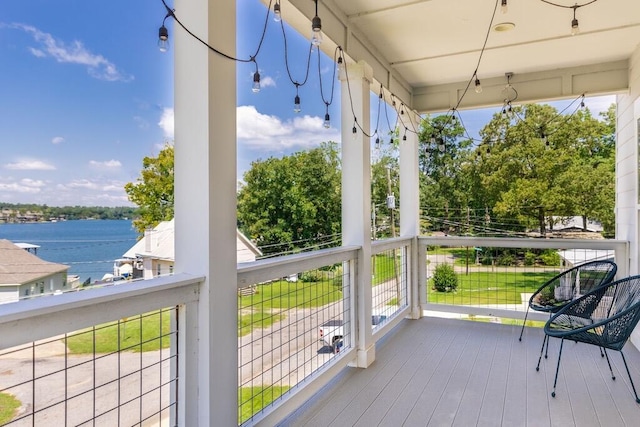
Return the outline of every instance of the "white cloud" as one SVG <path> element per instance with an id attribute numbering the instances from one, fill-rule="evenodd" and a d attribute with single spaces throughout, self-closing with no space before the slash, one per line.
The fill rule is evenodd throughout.
<path id="1" fill-rule="evenodd" d="M 5 164 L 4 168 L 12 170 L 55 170 L 56 168 L 55 166 L 44 162 L 40 160 L 28 159 L 24 159 L 19 161 L 11 163 Z"/>
<path id="2" fill-rule="evenodd" d="M 174 109 L 168 107 L 163 109 L 162 115 L 160 120 L 158 124 L 163 131 L 165 137 L 170 138 L 174 138 Z"/>
<path id="3" fill-rule="evenodd" d="M 249 149 L 267 152 L 272 151 L 278 152 L 310 148 L 317 146 L 322 142 L 329 141 L 340 141 L 340 131 L 332 128 L 328 129 L 323 128 L 324 118 L 306 115 L 295 118 L 289 121 L 283 121 L 276 116 L 259 113 L 254 106 L 242 106 L 237 108 L 237 135 L 239 144 Z"/>
<path id="4" fill-rule="evenodd" d="M 269 76 L 264 76 L 266 77 L 261 77 L 261 79 L 260 84 L 261 88 L 272 87 L 276 87 L 276 82 L 273 78 Z"/>
<path id="5" fill-rule="evenodd" d="M 42 31 L 32 26 L 23 24 L 15 23 L 9 27 L 19 29 L 31 35 L 36 42 L 39 43 L 39 47 L 30 47 L 29 50 L 33 55 L 39 58 L 51 57 L 60 63 L 69 63 L 82 65 L 86 66 L 89 74 L 93 77 L 101 80 L 110 81 L 119 81 L 128 82 L 133 80 L 133 76 L 123 73 L 111 62 L 101 55 L 92 53 L 84 46 L 82 42 L 75 40 L 68 44 L 62 41 L 56 39 L 50 34 Z"/>
<path id="6" fill-rule="evenodd" d="M 28 194 L 37 194 L 41 192 L 43 187 L 46 185 L 44 181 L 38 180 L 34 180 L 25 178 L 18 181 L 15 181 L 11 179 L 5 179 L 0 182 L 0 192 L 6 192 Z"/>
<path id="7" fill-rule="evenodd" d="M 104 169 L 105 168 L 111 169 L 116 168 L 120 168 L 122 165 L 120 161 L 112 159 L 113 160 L 104 161 L 100 161 L 90 160 L 89 162 L 90 166 Z"/>
<path id="8" fill-rule="evenodd" d="M 63 142 L 64 142 L 64 138 L 60 136 L 57 136 L 53 138 L 51 142 L 53 143 L 51 144 L 59 144 Z"/>

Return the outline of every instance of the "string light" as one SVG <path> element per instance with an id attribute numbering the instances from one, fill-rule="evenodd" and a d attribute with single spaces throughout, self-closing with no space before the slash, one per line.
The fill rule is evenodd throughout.
<path id="1" fill-rule="evenodd" d="M 260 84 L 260 75 L 258 71 L 256 70 L 253 76 L 253 83 L 252 90 L 255 94 L 256 93 L 260 92 L 261 87 Z"/>
<path id="2" fill-rule="evenodd" d="M 576 4 L 574 7 L 573 5 L 573 18 L 571 22 L 571 35 L 576 35 L 580 32 L 578 19 L 576 17 L 576 11 L 578 7 Z"/>
<path id="3" fill-rule="evenodd" d="M 507 0 L 501 0 L 501 11 L 504 15 L 505 14 L 509 11 L 508 10 Z"/>
<path id="4" fill-rule="evenodd" d="M 278 0 L 276 0 L 276 2 L 273 7 L 274 17 L 274 21 L 276 22 L 280 22 L 281 20 L 281 10 L 280 1 Z"/>
<path id="5" fill-rule="evenodd" d="M 555 3 L 551 1 L 547 0 L 539 0 L 545 3 L 559 8 L 572 9 L 573 11 L 573 18 L 571 21 L 571 35 L 576 35 L 580 33 L 579 22 L 576 16 L 576 11 L 580 8 L 594 3 L 599 0 L 592 0 L 585 2 L 587 3 L 579 4 L 577 3 L 572 6 L 569 6 Z"/>
<path id="6" fill-rule="evenodd" d="M 166 28 L 165 23 L 168 17 L 174 16 L 174 11 L 166 6 L 166 3 L 164 7 L 168 10 L 164 18 L 161 26 L 158 31 L 158 40 L 157 44 L 160 51 L 164 53 L 168 51 L 169 47 L 168 33 L 168 29 Z"/>
<path id="7" fill-rule="evenodd" d="M 325 103 L 326 107 L 326 111 L 324 119 L 324 123 L 323 126 L 328 129 L 331 125 L 330 120 L 330 116 L 328 111 L 329 105 L 328 103 Z"/>
<path id="8" fill-rule="evenodd" d="M 318 15 L 318 0 L 314 0 L 315 4 L 315 15 L 312 20 L 312 32 L 311 41 L 312 45 L 317 47 L 321 44 L 323 40 L 322 33 L 322 25 L 320 17 Z"/>
<path id="9" fill-rule="evenodd" d="M 479 79 L 476 74 L 474 83 L 475 87 L 475 92 L 479 94 L 482 93 L 482 88 L 481 83 Z"/>
<path id="10" fill-rule="evenodd" d="M 296 113 L 302 112 L 301 111 L 300 99 L 299 95 L 296 94 L 295 98 L 294 99 L 294 107 L 293 111 Z"/>

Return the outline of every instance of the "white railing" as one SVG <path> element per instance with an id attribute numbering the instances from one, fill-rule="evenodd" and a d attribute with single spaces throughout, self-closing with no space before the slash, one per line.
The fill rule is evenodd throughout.
<path id="1" fill-rule="evenodd" d="M 411 303 L 414 297 L 410 288 L 413 268 L 411 264 L 415 238 L 393 238 L 384 240 L 377 240 L 372 243 L 371 251 L 372 257 L 372 285 L 373 289 L 372 296 L 372 313 L 373 335 L 375 342 L 383 337 L 405 317 L 410 313 Z"/>
<path id="2" fill-rule="evenodd" d="M 253 425 L 259 422 L 268 424 L 293 411 L 332 378 L 354 358 L 355 300 L 353 293 L 356 271 L 356 262 L 360 247 L 341 247 L 242 264 L 238 266 L 239 320 L 238 356 L 239 380 L 239 422 Z M 253 399 L 260 399 L 263 405 L 253 405 Z"/>
<path id="3" fill-rule="evenodd" d="M 81 291 L 7 304 L 0 306 L 0 361 L 5 366 L 15 366 L 10 375 L 4 375 L 0 381 L 0 391 L 19 397 L 20 411 L 14 421 L 36 425 L 75 425 L 90 421 L 104 425 L 137 424 L 151 421 L 175 424 L 179 418 L 180 402 L 179 396 L 183 396 L 185 360 L 181 360 L 181 331 L 190 325 L 178 325 L 179 318 L 185 319 L 185 312 L 197 310 L 201 277 L 180 274 L 150 280 Z M 104 336 L 112 337 L 115 331 L 111 350 L 102 350 L 100 338 Z M 149 337 L 147 329 L 150 323 L 156 334 Z M 86 347 L 75 352 L 70 350 L 75 344 Z"/>
<path id="4" fill-rule="evenodd" d="M 247 425 L 276 423 L 295 410 L 356 359 L 359 343 L 358 325 L 369 320 L 360 310 L 384 317 L 372 330 L 374 343 L 388 333 L 407 316 L 415 316 L 414 308 L 480 315 L 521 318 L 522 312 L 469 304 L 436 304 L 427 300 L 427 283 L 433 265 L 427 263 L 427 257 L 435 247 L 571 249 L 600 251 L 613 256 L 618 266 L 618 278 L 628 275 L 629 255 L 628 242 L 612 240 L 518 239 L 450 237 L 443 238 L 421 237 L 391 239 L 372 242 L 370 255 L 372 259 L 371 283 L 373 291 L 369 305 L 358 304 L 358 265 L 363 249 L 359 247 L 342 247 L 242 264 L 237 269 L 238 299 L 238 391 L 250 393 L 239 401 L 239 416 Z M 204 278 L 180 274 L 161 278 L 25 301 L 0 307 L 0 361 L 15 346 L 26 346 L 35 372 L 39 369 L 36 341 L 41 340 L 57 341 L 74 331 L 115 321 L 124 328 L 123 320 L 168 307 L 176 308 L 171 315 L 172 329 L 171 340 L 170 410 L 158 416 L 176 426 L 184 423 L 185 398 L 195 395 L 188 365 L 200 357 L 193 349 L 186 351 L 183 331 L 197 330 L 199 290 Z M 341 321 L 341 340 L 332 347 L 319 336 L 319 327 L 331 321 Z M 252 408 L 248 415 L 242 413 L 243 407 L 259 393 L 263 403 L 261 409 Z M 93 354 L 91 363 L 100 363 L 101 356 Z M 27 385 L 38 393 L 33 381 Z"/>
<path id="5" fill-rule="evenodd" d="M 618 267 L 616 278 L 627 277 L 629 270 L 629 245 L 627 241 L 604 239 L 556 239 L 512 238 L 448 237 L 420 237 L 418 259 L 419 277 L 418 281 L 421 306 L 423 310 L 463 314 L 522 319 L 530 293 L 544 282 L 544 278 L 560 271 L 568 265 L 576 264 L 593 259 L 614 259 Z M 460 292 L 452 292 L 450 297 L 444 293 L 438 294 L 426 287 L 432 277 L 435 265 L 444 263 L 452 265 L 457 271 L 459 276 L 471 274 L 485 274 L 483 289 L 472 289 L 489 295 L 495 289 L 495 298 L 486 298 L 481 303 L 479 298 L 468 297 L 465 301 Z M 530 249 L 557 252 L 557 258 L 563 262 L 553 265 L 539 265 L 531 259 L 532 265 L 519 265 L 514 258 L 513 263 L 505 262 L 501 265 L 500 259 L 484 259 L 480 263 L 478 259 L 496 248 L 503 249 L 507 248 L 518 249 L 524 252 Z M 503 281 L 505 276 L 511 275 L 514 285 L 517 285 L 523 274 L 538 274 L 538 282 L 532 281 L 523 292 L 517 286 L 513 286 L 511 290 L 518 301 L 514 303 L 501 300 L 497 283 Z M 464 248 L 465 257 L 464 262 L 456 261 L 456 256 L 449 253 L 445 256 L 433 255 L 438 253 L 438 248 Z M 533 320 L 545 320 L 549 317 L 539 313 L 530 313 L 529 318 Z M 496 279 L 492 282 L 491 274 L 502 275 L 503 279 Z M 429 301 L 427 294 L 440 301 Z"/>

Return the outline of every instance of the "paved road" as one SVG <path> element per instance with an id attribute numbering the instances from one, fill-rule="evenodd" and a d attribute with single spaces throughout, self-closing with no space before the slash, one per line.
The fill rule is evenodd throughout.
<path id="1" fill-rule="evenodd" d="M 32 363 L 34 354 L 31 347 L 0 356 L 0 389 L 13 395 L 23 403 L 19 414 L 30 414 L 35 406 L 36 410 L 53 406 L 37 414 L 36 425 L 41 426 L 81 425 L 92 418 L 94 413 L 108 412 L 97 419 L 95 424 L 106 426 L 119 425 L 134 425 L 140 419 L 157 412 L 161 401 L 166 406 L 169 401 L 169 385 L 159 386 L 169 380 L 169 362 L 160 362 L 161 351 L 138 353 L 123 352 L 118 355 L 98 357 L 94 360 L 88 355 L 66 355 L 63 341 L 53 341 L 36 348 L 36 364 Z M 295 309 L 276 312 L 285 318 L 264 329 L 257 329 L 247 336 L 239 338 L 238 354 L 239 366 L 239 384 L 244 387 L 270 385 L 294 386 L 335 357 L 319 338 L 318 329 L 323 323 L 332 319 L 343 319 L 343 300 L 315 308 Z M 386 308 L 389 300 L 396 296 L 396 283 L 392 280 L 373 288 L 374 304 Z M 31 416 L 10 426 L 32 426 Z M 144 426 L 158 425 L 160 417 L 155 415 Z M 64 404 L 56 404 L 67 399 L 68 403 L 66 412 Z M 120 411 L 107 411 L 122 404 Z M 169 350 L 163 350 L 165 358 Z M 144 398 L 138 398 L 142 390 Z M 167 424 L 165 413 L 163 424 Z"/>

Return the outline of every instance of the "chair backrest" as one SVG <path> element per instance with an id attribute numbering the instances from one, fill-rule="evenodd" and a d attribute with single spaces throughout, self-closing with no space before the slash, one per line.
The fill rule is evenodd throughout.
<path id="1" fill-rule="evenodd" d="M 580 264 L 562 272 L 545 283 L 536 293 L 538 293 L 546 289 L 549 294 L 546 298 L 552 298 L 557 301 L 568 301 L 576 298 L 612 281 L 617 271 L 617 266 L 614 261 L 606 260 L 597 260 Z"/>
<path id="2" fill-rule="evenodd" d="M 610 348 L 621 348 L 629 337 L 640 320 L 640 275 L 625 278 L 611 283 L 591 293 L 600 296 L 598 305 L 592 315 L 593 322 L 605 321 L 604 326 L 600 333 Z"/>

